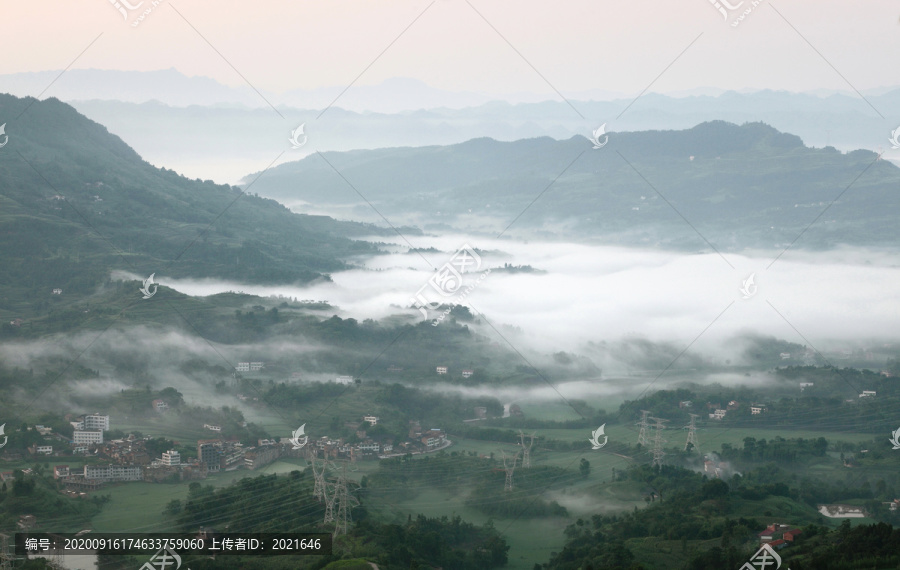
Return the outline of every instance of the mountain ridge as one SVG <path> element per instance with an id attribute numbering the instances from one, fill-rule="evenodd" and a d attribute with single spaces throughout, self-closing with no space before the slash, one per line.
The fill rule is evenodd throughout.
<path id="1" fill-rule="evenodd" d="M 740 125 L 714 120 L 685 130 L 610 132 L 607 146 L 593 150 L 587 137 L 575 136 L 562 141 L 544 137 L 508 142 L 480 138 L 453 145 L 322 153 L 331 166 L 314 156 L 274 167 L 254 187 L 259 194 L 291 204 L 300 202 L 345 207 L 355 204 L 355 196 L 340 200 L 332 165 L 388 218 L 403 223 L 443 223 L 465 231 L 480 231 L 470 214 L 511 219 L 526 211 L 517 228 L 565 238 L 579 236 L 627 245 L 672 245 L 680 249 L 697 247 L 697 231 L 728 250 L 786 246 L 816 218 L 807 208 L 820 210 L 840 196 L 827 221 L 843 218 L 835 227 L 815 226 L 803 246 L 817 248 L 840 244 L 879 245 L 900 237 L 886 211 L 897 207 L 898 195 L 892 190 L 900 181 L 900 169 L 870 151 L 858 150 L 844 154 L 832 148 L 808 148 L 799 137 L 758 122 Z M 531 201 L 541 194 L 537 209 L 525 211 Z M 678 211 L 697 226 L 693 229 L 685 224 Z M 302 189 L 294 183 L 301 177 L 306 183 Z"/>
<path id="2" fill-rule="evenodd" d="M 7 145 L 0 150 L 0 249 L 6 270 L 0 278 L 0 304 L 46 294 L 55 283 L 69 281 L 68 290 L 87 293 L 106 280 L 114 268 L 147 275 L 163 271 L 170 276 L 232 278 L 247 282 L 290 283 L 329 278 L 327 273 L 348 268 L 347 257 L 378 251 L 373 244 L 350 239 L 366 235 L 388 235 L 383 228 L 317 216 L 296 215 L 274 201 L 246 193 L 235 187 L 183 177 L 171 170 L 151 166 L 120 138 L 55 98 L 39 101 L 0 94 L 0 116 L 6 118 Z"/>

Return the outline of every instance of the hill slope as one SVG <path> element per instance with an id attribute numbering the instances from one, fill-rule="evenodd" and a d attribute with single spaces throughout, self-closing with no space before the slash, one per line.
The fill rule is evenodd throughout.
<path id="1" fill-rule="evenodd" d="M 374 251 L 373 245 L 349 239 L 353 236 L 382 234 L 384 230 L 362 224 L 339 222 L 327 217 L 295 215 L 276 202 L 241 193 L 239 189 L 206 181 L 186 179 L 173 171 L 152 167 L 120 139 L 56 99 L 37 101 L 0 94 L 0 117 L 5 118 L 9 143 L 0 150 L 0 261 L 5 269 L 0 276 L 0 303 L 5 304 L 34 295 L 45 297 L 53 287 L 65 287 L 68 291 L 86 292 L 107 278 L 112 269 L 130 270 L 145 276 L 155 272 L 169 276 L 230 278 L 246 282 L 287 283 L 315 280 L 346 266 L 343 257 Z"/>

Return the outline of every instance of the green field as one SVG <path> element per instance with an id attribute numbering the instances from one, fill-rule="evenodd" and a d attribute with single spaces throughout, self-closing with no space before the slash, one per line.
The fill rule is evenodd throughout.
<path id="1" fill-rule="evenodd" d="M 494 519 L 494 525 L 506 538 L 510 546 L 510 569 L 530 570 L 536 562 L 544 562 L 564 544 L 563 529 L 580 516 L 588 517 L 594 513 L 627 510 L 644 504 L 639 491 L 626 484 L 604 487 L 599 500 L 595 488 L 608 480 L 612 467 L 624 468 L 630 461 L 608 453 L 553 452 L 533 449 L 533 465 L 554 465 L 575 470 L 582 456 L 591 461 L 592 471 L 588 478 L 564 489 L 548 494 L 546 498 L 558 501 L 570 510 L 570 517 L 547 519 Z M 91 522 L 97 532 L 156 532 L 173 530 L 173 521 L 161 512 L 170 500 L 187 498 L 189 482 L 171 484 L 138 482 L 121 484 L 104 488 L 96 494 L 111 496 L 111 500 Z M 489 517 L 465 505 L 465 498 L 456 496 L 442 489 L 426 488 L 411 500 L 389 503 L 373 499 L 365 503 L 372 516 L 385 520 L 405 521 L 407 516 L 421 514 L 431 517 L 461 515 L 465 520 L 478 524 L 488 523 Z M 283 473 L 306 468 L 303 460 L 276 461 L 257 471 L 237 470 L 212 476 L 201 482 L 221 488 L 241 478 L 274 473 Z M 481 454 L 499 453 L 500 449 L 512 450 L 513 446 L 475 440 L 454 440 L 454 444 L 446 451 L 475 451 Z M 348 475 L 355 480 L 378 469 L 378 461 L 363 461 L 351 465 Z"/>
<path id="2" fill-rule="evenodd" d="M 175 530 L 171 519 L 163 514 L 163 510 L 168 502 L 174 499 L 186 500 L 190 481 L 184 481 L 176 484 L 135 482 L 105 487 L 93 494 L 111 496 L 111 500 L 91 522 L 96 532 L 170 532 Z M 289 459 L 275 462 L 255 471 L 240 469 L 211 476 L 200 482 L 204 485 L 211 485 L 217 488 L 224 487 L 240 479 L 276 473 L 287 473 L 294 470 L 302 470 L 306 467 L 304 461 Z"/>
<path id="3" fill-rule="evenodd" d="M 532 465 L 551 465 L 576 470 L 582 456 L 591 462 L 591 472 L 587 479 L 568 486 L 564 489 L 548 493 L 545 498 L 559 502 L 569 510 L 570 516 L 566 518 L 528 519 L 494 519 L 494 525 L 504 536 L 510 546 L 508 569 L 532 570 L 535 562 L 546 562 L 552 552 L 558 551 L 564 544 L 564 528 L 580 517 L 587 517 L 600 512 L 608 513 L 632 509 L 645 504 L 639 491 L 629 483 L 618 483 L 612 487 L 603 487 L 603 493 L 598 497 L 596 487 L 610 479 L 612 468 L 623 469 L 632 461 L 606 452 L 561 452 L 538 449 L 532 450 Z M 465 505 L 465 497 L 460 497 L 441 489 L 429 487 L 418 494 L 414 499 L 390 503 L 371 499 L 368 504 L 374 515 L 389 520 L 405 521 L 408 515 L 423 514 L 430 517 L 459 515 L 468 521 L 478 524 L 485 524 L 490 517 Z M 446 452 L 476 452 L 487 456 L 492 452 L 499 458 L 500 451 L 515 452 L 514 445 L 451 437 L 454 443 Z M 377 467 L 374 462 L 357 463 L 361 471 Z"/>
<path id="4" fill-rule="evenodd" d="M 510 544 L 509 569 L 531 570 L 535 562 L 545 562 L 565 544 L 564 528 L 580 517 L 589 518 L 592 514 L 621 512 L 645 507 L 641 488 L 632 482 L 609 483 L 613 469 L 623 469 L 645 457 L 630 458 L 604 450 L 558 451 L 542 448 L 537 442 L 531 453 L 532 465 L 551 465 L 575 471 L 583 457 L 590 462 L 591 472 L 588 477 L 564 488 L 548 492 L 543 498 L 556 501 L 568 509 L 569 517 L 545 519 L 494 519 L 493 523 Z M 95 494 L 110 495 L 111 500 L 89 524 L 98 532 L 154 532 L 174 530 L 172 519 L 162 513 L 169 500 L 186 498 L 189 482 L 173 484 L 154 484 L 140 482 L 107 487 Z M 434 517 L 458 515 L 475 524 L 486 524 L 490 517 L 465 505 L 465 496 L 457 496 L 445 489 L 426 487 L 412 499 L 389 503 L 374 496 L 364 503 L 372 516 L 385 521 L 403 521 L 418 514 Z M 726 428 L 715 426 L 699 430 L 700 451 L 718 450 L 723 442 L 740 447 L 747 436 L 770 439 L 776 437 L 826 438 L 830 441 L 862 442 L 871 439 L 870 434 Z M 115 429 L 134 430 L 186 443 L 212 436 L 207 430 L 174 425 L 161 416 L 116 422 Z M 349 419 L 367 408 L 361 392 L 351 389 L 346 398 L 338 398 L 323 415 L 321 408 L 293 410 L 291 415 L 310 418 L 307 432 L 315 436 L 317 424 L 323 426 L 333 415 Z M 237 470 L 212 476 L 201 482 L 221 488 L 243 478 L 307 468 L 304 460 L 280 460 L 258 471 Z M 515 453 L 518 449 L 515 444 L 461 438 L 451 433 L 452 446 L 445 451 L 500 456 L 500 451 Z M 286 435 L 295 428 L 268 407 L 245 409 L 246 420 L 262 424 L 270 433 Z M 641 562 L 661 562 L 681 551 L 681 543 L 660 542 L 633 546 L 642 553 Z M 588 439 L 585 429 L 536 429 L 539 436 L 570 442 Z M 635 442 L 637 434 L 636 426 L 610 424 L 605 431 L 611 441 Z M 347 475 L 356 481 L 378 469 L 378 461 L 362 461 L 351 465 Z M 800 504 L 772 504 L 770 511 L 802 517 Z M 666 433 L 670 446 L 681 446 L 682 430 L 671 430 Z M 837 468 L 823 463 L 806 466 L 824 474 Z M 561 410 L 544 409 L 547 416 L 559 418 Z M 868 519 L 851 520 L 855 526 Z M 757 517 L 757 511 L 742 514 Z M 689 549 L 704 547 L 691 543 Z"/>
<path id="5" fill-rule="evenodd" d="M 805 430 L 750 428 L 743 427 L 736 428 L 714 426 L 697 429 L 697 437 L 701 451 L 718 451 L 723 443 L 728 443 L 736 447 L 742 447 L 744 438 L 751 437 L 770 440 L 776 437 L 814 439 L 822 436 L 832 444 L 839 441 L 860 443 L 873 439 L 874 435 L 855 432 L 837 432 Z M 525 433 L 537 432 L 538 436 L 565 441 L 587 441 L 590 435 L 589 430 L 579 429 L 523 429 Z M 611 442 L 620 441 L 629 444 L 637 444 L 638 427 L 631 425 L 608 424 L 604 430 Z M 686 439 L 687 431 L 679 428 L 664 430 L 665 438 L 669 440 L 668 447 L 682 447 Z M 487 428 L 491 426 L 478 426 Z"/>
<path id="6" fill-rule="evenodd" d="M 552 551 L 559 550 L 564 543 L 563 529 L 572 521 L 565 519 L 516 520 L 496 519 L 493 525 L 504 535 L 510 547 L 508 568 L 512 570 L 531 570 L 536 562 L 544 562 L 549 558 Z M 413 500 L 389 504 L 373 502 L 369 505 L 373 515 L 390 520 L 405 521 L 408 515 L 423 514 L 430 517 L 435 517 L 459 515 L 465 520 L 477 524 L 486 524 L 490 518 L 476 510 L 465 506 L 462 500 L 438 489 L 429 489 L 422 492 Z"/>

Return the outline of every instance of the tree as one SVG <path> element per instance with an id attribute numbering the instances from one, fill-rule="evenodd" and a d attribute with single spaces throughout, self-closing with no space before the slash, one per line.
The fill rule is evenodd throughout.
<path id="1" fill-rule="evenodd" d="M 579 469 L 580 473 L 583 478 L 587 478 L 590 473 L 590 462 L 585 459 L 586 458 L 581 458 Z"/>
<path id="2" fill-rule="evenodd" d="M 167 504 L 164 510 L 165 514 L 174 516 L 181 512 L 183 505 L 181 499 L 173 499 Z"/>

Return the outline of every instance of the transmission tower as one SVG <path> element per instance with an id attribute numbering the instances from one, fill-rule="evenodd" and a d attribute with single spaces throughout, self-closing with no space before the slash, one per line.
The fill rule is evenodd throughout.
<path id="1" fill-rule="evenodd" d="M 337 508 L 333 538 L 347 533 L 348 524 L 352 518 L 350 512 L 351 507 L 358 503 L 354 497 L 350 496 L 347 488 L 346 467 L 345 463 L 335 488 L 335 493 L 332 501 L 337 504 Z"/>
<path id="2" fill-rule="evenodd" d="M 506 474 L 505 487 L 505 491 L 511 491 L 513 488 L 513 475 L 520 451 L 517 451 L 513 457 L 512 466 L 510 467 L 507 463 L 507 457 L 505 453 L 506 452 L 502 452 L 502 456 L 504 467 Z"/>
<path id="3" fill-rule="evenodd" d="M 323 524 L 327 525 L 335 521 L 334 510 L 334 505 L 337 494 L 337 487 L 333 489 L 330 498 L 329 495 L 328 485 L 324 478 L 324 471 L 323 473 L 323 478 L 322 493 L 326 508 L 324 518 Z"/>
<path id="4" fill-rule="evenodd" d="M 520 444 L 522 448 L 523 452 L 523 457 L 522 468 L 530 468 L 530 451 L 533 444 L 535 438 L 536 432 L 533 432 L 529 437 L 529 442 L 526 447 L 525 440 L 525 434 L 519 429 L 519 434 Z"/>
<path id="5" fill-rule="evenodd" d="M 668 442 L 662 438 L 662 430 L 666 428 L 663 423 L 669 421 L 658 418 L 648 418 L 655 422 L 654 446 L 652 451 L 653 455 L 653 459 L 651 466 L 655 465 L 662 466 L 662 459 L 665 454 L 663 450 L 662 444 Z"/>
<path id="6" fill-rule="evenodd" d="M 696 419 L 700 416 L 696 414 L 690 414 L 690 425 L 685 427 L 689 429 L 684 449 L 687 452 L 689 445 L 693 445 L 693 449 L 698 449 L 699 444 L 696 435 Z"/>
<path id="7" fill-rule="evenodd" d="M 641 410 L 642 415 L 641 420 L 638 424 L 640 425 L 640 429 L 638 437 L 638 444 L 646 447 L 649 442 L 647 431 L 649 426 L 647 421 L 649 417 L 650 411 L 645 410 Z"/>
<path id="8" fill-rule="evenodd" d="M 325 474 L 327 467 L 327 459 L 325 459 L 321 465 L 321 470 L 317 469 L 317 459 L 314 454 L 310 453 L 310 461 L 311 461 L 314 478 L 314 487 L 313 494 L 319 502 L 326 500 L 325 491 L 326 486 L 325 481 Z"/>

